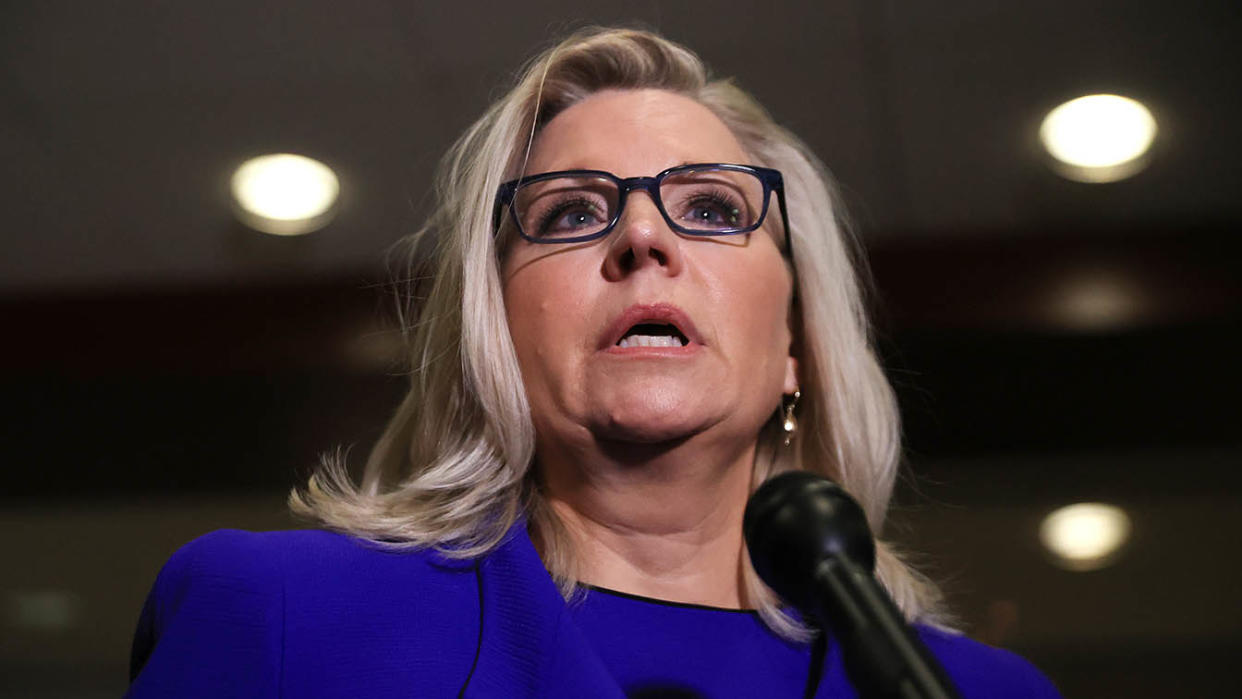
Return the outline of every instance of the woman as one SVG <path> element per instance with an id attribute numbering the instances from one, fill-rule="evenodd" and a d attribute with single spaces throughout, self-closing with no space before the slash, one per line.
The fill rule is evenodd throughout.
<path id="1" fill-rule="evenodd" d="M 323 530 L 273 533 L 215 532 L 187 545 L 164 566 L 144 610 L 135 644 L 132 696 L 800 696 L 811 670 L 810 631 L 757 580 L 747 560 L 740 527 L 747 495 L 771 473 L 803 467 L 826 475 L 858 497 L 878 531 L 892 487 L 899 449 L 894 399 L 870 348 L 849 251 L 834 219 L 828 176 L 805 146 L 774 123 L 754 100 L 728 82 L 709 81 L 698 58 L 682 47 L 639 30 L 594 30 L 574 36 L 532 61 L 514 88 L 465 133 L 443 162 L 437 211 L 415 239 L 409 260 L 411 389 L 354 486 L 340 463 L 329 463 L 290 499 L 294 511 L 318 520 Z M 1055 696 L 1048 682 L 1020 659 L 929 626 L 919 629 L 966 696 Z M 927 624 L 939 619 L 936 591 L 879 543 L 878 575 L 908 618 Z M 838 648 L 830 646 L 817 696 L 850 696 Z"/>

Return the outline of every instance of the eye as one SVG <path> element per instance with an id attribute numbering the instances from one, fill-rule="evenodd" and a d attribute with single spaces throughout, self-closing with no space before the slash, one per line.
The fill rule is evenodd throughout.
<path id="1" fill-rule="evenodd" d="M 719 192 L 709 192 L 700 194 L 687 202 L 684 210 L 683 219 L 687 221 L 690 227 L 705 229 L 724 229 L 744 227 L 743 212 L 741 208 L 733 198 Z"/>
<path id="2" fill-rule="evenodd" d="M 585 234 L 606 224 L 606 218 L 594 202 L 584 199 L 575 199 L 559 202 L 540 215 L 534 225 L 527 226 L 527 233 L 540 237 L 564 237 L 580 234 Z"/>

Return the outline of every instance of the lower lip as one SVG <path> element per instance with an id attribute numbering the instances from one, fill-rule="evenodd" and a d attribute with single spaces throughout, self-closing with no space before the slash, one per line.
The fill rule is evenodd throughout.
<path id="1" fill-rule="evenodd" d="M 628 357 L 685 357 L 697 353 L 701 345 L 691 342 L 686 345 L 677 347 L 649 347 L 635 346 L 623 348 L 615 345 L 603 350 L 604 354 Z"/>

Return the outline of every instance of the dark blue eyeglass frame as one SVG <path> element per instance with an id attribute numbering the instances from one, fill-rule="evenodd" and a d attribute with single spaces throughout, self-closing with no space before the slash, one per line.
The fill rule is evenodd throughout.
<path id="1" fill-rule="evenodd" d="M 585 242 L 605 237 L 613 230 L 623 214 L 628 194 L 635 189 L 646 191 L 670 228 L 684 235 L 698 237 L 711 237 L 744 234 L 758 229 L 766 219 L 772 192 L 776 192 L 785 234 L 785 251 L 792 262 L 793 255 L 782 174 L 775 169 L 753 166 L 718 163 L 685 165 L 669 168 L 652 177 L 619 178 L 611 173 L 597 170 L 570 170 L 549 172 L 525 177 L 502 184 L 497 192 L 493 217 L 493 233 L 499 233 L 504 209 L 508 210 L 518 232 L 525 240 L 539 244 L 561 244 Z M 566 176 L 575 177 L 597 177 L 612 181 L 618 188 L 619 196 L 616 212 L 603 228 L 596 232 L 581 236 L 551 239 L 531 237 L 523 230 L 513 205 L 517 192 L 521 187 L 537 182 Z M 745 227 L 708 230 L 697 230 L 686 228 L 672 219 L 666 210 L 659 192 L 661 184 L 668 177 L 689 171 L 722 170 L 748 173 L 755 176 L 763 185 L 763 207 L 754 224 Z"/>

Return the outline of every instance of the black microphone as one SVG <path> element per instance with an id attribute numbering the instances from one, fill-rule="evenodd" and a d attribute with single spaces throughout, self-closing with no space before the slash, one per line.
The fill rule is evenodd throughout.
<path id="1" fill-rule="evenodd" d="M 749 499 L 744 515 L 743 530 L 753 567 L 768 586 L 841 643 L 847 672 L 862 697 L 888 699 L 961 699 L 943 669 L 906 622 L 886 592 L 874 579 L 875 546 L 863 509 L 834 482 L 805 471 L 791 471 L 768 479 Z"/>

